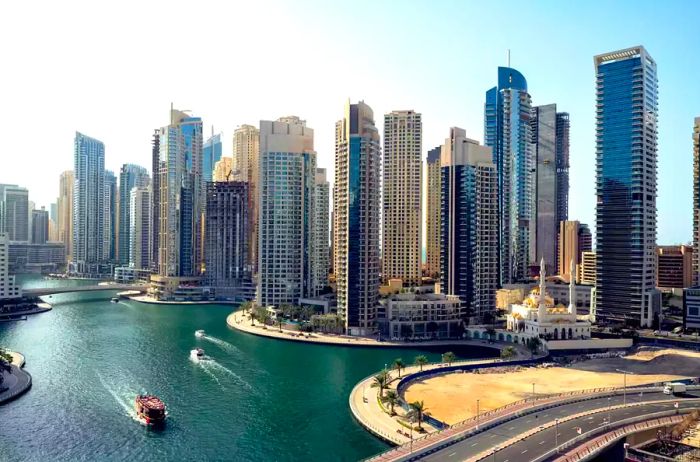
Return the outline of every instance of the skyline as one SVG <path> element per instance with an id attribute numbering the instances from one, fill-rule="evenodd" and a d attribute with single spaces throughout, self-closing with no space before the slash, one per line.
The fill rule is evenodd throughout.
<path id="1" fill-rule="evenodd" d="M 374 109 L 376 121 L 392 110 L 412 109 L 424 115 L 423 160 L 429 149 L 442 143 L 451 126 L 465 127 L 468 136 L 483 143 L 483 93 L 494 85 L 498 66 L 505 66 L 507 49 L 511 50 L 511 66 L 525 75 L 534 105 L 556 103 L 558 110 L 571 113 L 571 182 L 569 218 L 593 225 L 595 214 L 595 185 L 594 134 L 595 78 L 593 55 L 642 44 L 657 61 L 659 70 L 659 147 L 658 244 L 689 242 L 692 230 L 692 129 L 694 117 L 700 115 L 700 93 L 686 90 L 693 76 L 700 75 L 700 64 L 684 58 L 684 52 L 700 45 L 692 19 L 699 6 L 691 2 L 676 2 L 660 10 L 655 5 L 626 2 L 604 6 L 605 16 L 599 15 L 603 3 L 553 9 L 554 2 L 540 2 L 512 17 L 504 13 L 517 4 L 507 2 L 494 7 L 476 4 L 413 2 L 410 8 L 395 9 L 391 4 L 371 5 L 372 16 L 363 15 L 369 2 L 338 6 L 309 1 L 293 7 L 281 4 L 228 6 L 231 16 L 212 5 L 197 11 L 163 8 L 158 4 L 140 5 L 138 9 L 123 7 L 44 5 L 45 15 L 33 18 L 32 28 L 20 19 L 30 12 L 28 5 L 11 4 L 0 29 L 0 39 L 22 45 L 6 50 L 4 62 L 10 68 L 0 123 L 14 132 L 1 151 L 21 160 L 4 167 L 2 181 L 27 187 L 31 200 L 46 207 L 58 197 L 59 174 L 72 166 L 72 141 L 76 130 L 105 142 L 105 169 L 116 171 L 126 162 L 150 168 L 152 130 L 166 123 L 171 102 L 203 119 L 204 133 L 223 131 L 224 156 L 231 156 L 231 141 L 235 127 L 294 114 L 315 128 L 319 167 L 327 169 L 332 183 L 334 123 L 341 118 L 344 102 L 363 100 Z M 176 46 L 158 40 L 164 31 L 181 27 L 197 40 L 175 40 Z M 389 47 L 398 32 L 415 31 L 414 45 L 401 48 Z M 361 17 L 367 33 L 347 41 L 344 26 L 357 23 Z M 181 75 L 159 62 L 183 63 L 188 54 L 196 54 L 198 66 L 183 65 Z M 503 22 L 492 31 L 485 22 L 466 19 L 496 16 Z M 90 56 L 90 66 L 69 66 L 76 56 Z M 134 35 L 119 35 L 123 23 L 131 24 Z M 293 33 L 297 45 L 279 47 Z M 220 72 L 198 72 L 212 62 Z M 40 42 L 34 28 L 53 38 Z M 247 53 L 255 56 L 254 65 L 240 57 Z M 534 30 L 540 33 L 531 40 L 521 40 Z M 26 140 L 32 140 L 29 155 L 14 154 L 26 152 Z M 550 34 L 562 40 L 535 40 Z M 231 28 L 230 17 L 257 19 L 236 21 Z M 38 155 L 43 168 L 33 170 Z M 263 28 L 253 27 L 259 20 L 268 24 Z M 265 71 L 266 62 L 276 63 Z"/>

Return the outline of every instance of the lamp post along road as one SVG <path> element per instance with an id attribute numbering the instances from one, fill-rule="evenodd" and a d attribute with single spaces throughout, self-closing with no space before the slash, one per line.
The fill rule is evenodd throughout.
<path id="1" fill-rule="evenodd" d="M 555 448 L 557 453 L 559 452 L 558 445 L 558 423 L 559 419 L 555 419 Z"/>
<path id="2" fill-rule="evenodd" d="M 477 399 L 476 402 L 477 409 L 476 412 L 476 428 L 478 431 L 479 427 L 479 413 L 480 415 L 479 406 L 479 399 Z"/>

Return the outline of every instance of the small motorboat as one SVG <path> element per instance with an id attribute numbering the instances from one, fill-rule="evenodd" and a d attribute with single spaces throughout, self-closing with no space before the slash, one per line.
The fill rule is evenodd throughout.
<path id="1" fill-rule="evenodd" d="M 194 335 L 198 338 L 201 338 L 205 336 L 205 331 L 200 329 L 201 330 L 196 330 Z"/>
<path id="2" fill-rule="evenodd" d="M 204 349 L 200 348 L 196 348 L 190 351 L 190 359 L 194 360 L 195 361 L 199 361 L 205 359 Z"/>
<path id="3" fill-rule="evenodd" d="M 120 300 L 120 298 L 118 297 L 112 297 L 111 300 L 112 303 L 118 303 Z"/>
<path id="4" fill-rule="evenodd" d="M 159 425 L 164 423 L 167 414 L 164 403 L 157 397 L 153 395 L 137 395 L 135 402 L 135 410 L 139 419 L 147 425 Z"/>

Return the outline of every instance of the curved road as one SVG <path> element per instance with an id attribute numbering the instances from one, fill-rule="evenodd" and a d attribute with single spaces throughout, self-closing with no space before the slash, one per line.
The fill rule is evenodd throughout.
<path id="1" fill-rule="evenodd" d="M 420 460 L 457 462 L 462 461 L 499 446 L 513 437 L 528 430 L 560 418 L 596 409 L 603 409 L 611 406 L 623 404 L 623 395 L 599 398 L 576 403 L 566 404 L 515 419 L 483 432 L 421 458 Z M 682 398 L 666 395 L 661 392 L 646 392 L 640 397 L 638 393 L 627 391 L 627 403 L 657 401 L 664 400 L 668 403 L 647 404 L 631 408 L 627 408 L 604 412 L 567 421 L 558 425 L 558 443 L 561 444 L 578 436 L 577 427 L 581 427 L 584 433 L 602 425 L 604 419 L 611 418 L 613 422 L 641 415 L 673 409 L 674 403 L 678 400 L 681 408 L 698 407 L 698 402 L 684 402 Z M 495 457 L 489 456 L 488 461 L 509 462 L 521 462 L 534 460 L 555 447 L 555 428 L 551 427 L 535 434 L 496 452 Z M 687 393 L 685 398 L 700 398 L 698 393 Z"/>

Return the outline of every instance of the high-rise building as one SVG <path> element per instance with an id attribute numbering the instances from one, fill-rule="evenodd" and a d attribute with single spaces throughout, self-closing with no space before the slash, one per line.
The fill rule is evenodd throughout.
<path id="1" fill-rule="evenodd" d="M 639 46 L 596 56 L 594 60 L 596 75 L 596 144 L 597 175 L 596 188 L 597 200 L 596 223 L 597 253 L 596 308 L 598 321 L 650 326 L 656 313 L 660 310 L 660 295 L 655 287 L 657 133 L 657 76 L 656 63 L 643 47 Z"/>
<path id="2" fill-rule="evenodd" d="M 49 213 L 49 233 L 48 237 L 49 241 L 54 242 L 59 242 L 58 233 L 58 229 L 57 225 L 58 221 L 58 206 L 57 202 L 55 202 L 50 204 Z"/>
<path id="3" fill-rule="evenodd" d="M 49 216 L 48 212 L 42 206 L 42 210 L 32 210 L 32 225 L 31 244 L 44 244 L 48 241 L 49 225 Z"/>
<path id="4" fill-rule="evenodd" d="M 202 151 L 203 153 L 203 161 L 202 174 L 204 183 L 211 182 L 213 177 L 213 173 L 216 163 L 221 159 L 222 153 L 222 149 L 221 134 L 212 134 L 212 136 L 204 142 Z"/>
<path id="5" fill-rule="evenodd" d="M 91 266 L 102 263 L 108 256 L 104 255 L 106 206 L 105 202 L 105 171 L 104 167 L 105 155 L 104 143 L 76 131 L 74 142 L 74 170 L 75 174 L 73 202 L 73 219 L 72 272 L 81 273 L 91 272 Z"/>
<path id="6" fill-rule="evenodd" d="M 249 240 L 247 229 L 248 223 L 248 186 L 246 182 L 232 181 L 206 183 L 206 204 L 205 275 L 207 285 L 213 288 L 217 296 L 234 296 L 239 294 L 245 285 L 249 284 L 251 275 L 247 263 Z"/>
<path id="7" fill-rule="evenodd" d="M 59 194 L 57 202 L 58 206 L 58 219 L 57 223 L 58 231 L 58 240 L 64 243 L 66 259 L 72 261 L 73 212 L 73 199 L 74 183 L 75 179 L 73 171 L 64 171 L 60 176 L 59 185 Z"/>
<path id="8" fill-rule="evenodd" d="M 128 262 L 130 267 L 138 269 L 149 269 L 151 266 L 152 250 L 151 245 L 151 198 L 152 194 L 149 187 L 137 185 L 130 189 L 129 200 L 129 245 L 128 250 L 129 260 Z"/>
<path id="9" fill-rule="evenodd" d="M 694 285 L 700 285 L 700 117 L 694 118 L 694 125 L 692 137 L 693 141 L 693 233 L 693 244 L 694 248 L 693 257 L 693 273 Z"/>
<path id="10" fill-rule="evenodd" d="M 9 253 L 10 241 L 8 233 L 0 232 L 0 300 L 4 300 L 14 298 L 22 297 L 22 290 L 18 284 L 16 284 L 14 275 L 10 275 L 9 270 Z"/>
<path id="11" fill-rule="evenodd" d="M 559 255 L 557 259 L 559 263 L 558 272 L 560 277 L 569 282 L 571 277 L 570 266 L 572 259 L 576 270 L 577 266 L 581 264 L 582 253 L 591 251 L 591 235 L 588 226 L 577 221 L 560 221 L 558 236 L 558 249 Z M 575 279 L 578 276 L 574 275 Z"/>
<path id="12" fill-rule="evenodd" d="M 499 249 L 500 285 L 522 281 L 529 277 L 531 230 L 533 224 L 533 175 L 534 163 L 531 145 L 531 98 L 527 90 L 527 82 L 523 75 L 515 69 L 504 67 L 498 67 L 498 85 L 486 91 L 485 116 L 485 145 L 493 149 L 493 160 L 496 166 L 498 179 L 499 227 Z"/>
<path id="13" fill-rule="evenodd" d="M 480 317 L 495 309 L 495 295 L 498 283 L 498 263 L 497 259 L 498 241 L 497 171 L 493 162 L 491 148 L 479 145 L 477 141 L 466 138 L 465 130 L 453 127 L 441 150 L 442 189 L 441 232 L 441 293 L 459 297 L 464 307 L 471 315 Z"/>
<path id="14" fill-rule="evenodd" d="M 534 201 L 533 220 L 531 228 L 530 265 L 538 265 L 542 258 L 547 268 L 556 268 L 558 257 L 558 235 L 560 222 L 567 220 L 568 208 L 568 151 L 569 118 L 567 113 L 558 113 L 555 104 L 532 107 L 531 114 L 532 149 L 535 167 L 533 182 L 534 191 L 533 196 Z"/>
<path id="15" fill-rule="evenodd" d="M 259 197 L 258 186 L 260 142 L 260 136 L 259 129 L 250 125 L 242 125 L 234 131 L 233 140 L 233 174 L 235 179 L 248 183 L 249 212 L 248 216 L 249 222 L 248 230 L 251 240 L 249 248 L 249 264 L 255 274 L 257 273 L 258 255 L 258 220 L 259 212 L 258 201 Z"/>
<path id="16" fill-rule="evenodd" d="M 230 157 L 221 157 L 221 159 L 216 162 L 213 173 L 213 182 L 220 182 L 233 181 L 235 178 L 232 171 L 233 167 L 233 159 Z"/>
<path id="17" fill-rule="evenodd" d="M 160 184 L 161 172 L 160 143 L 160 129 L 155 129 L 152 138 L 152 149 L 151 206 L 151 269 L 157 273 L 160 269 L 160 263 L 162 259 L 160 256 L 160 233 L 161 211 L 160 202 L 161 188 Z"/>
<path id="18" fill-rule="evenodd" d="M 313 293 L 317 295 L 328 286 L 330 269 L 329 256 L 329 223 L 330 205 L 329 201 L 330 193 L 330 186 L 327 180 L 325 168 L 317 168 L 315 178 L 314 228 L 314 245 L 312 270 L 314 274 Z"/>
<path id="19" fill-rule="evenodd" d="M 657 246 L 656 251 L 657 262 L 656 267 L 656 287 L 665 289 L 676 288 L 686 288 L 692 286 L 692 272 L 693 250 L 692 246 L 680 245 L 675 245 L 671 246 Z"/>
<path id="20" fill-rule="evenodd" d="M 113 171 L 105 170 L 104 181 L 105 194 L 104 205 L 104 249 L 103 253 L 105 259 L 111 262 L 115 262 L 117 257 L 118 233 L 118 206 L 119 202 L 118 197 L 117 179 Z"/>
<path id="21" fill-rule="evenodd" d="M 258 191 L 259 217 L 257 302 L 260 306 L 288 304 L 297 304 L 299 299 L 314 295 L 314 238 L 316 157 L 313 130 L 297 117 L 291 116 L 272 121 L 260 121 L 260 159 Z"/>
<path id="22" fill-rule="evenodd" d="M 385 284 L 391 279 L 401 279 L 405 285 L 413 287 L 421 284 L 421 255 L 422 213 L 421 209 L 422 187 L 422 127 L 421 114 L 411 110 L 402 110 L 385 114 L 384 123 L 383 179 L 382 268 L 382 279 Z"/>
<path id="23" fill-rule="evenodd" d="M 157 170 L 159 191 L 152 193 L 158 196 L 158 222 L 153 224 L 159 228 L 158 246 L 158 275 L 169 277 L 190 276 L 199 276 L 201 268 L 202 190 L 201 176 L 202 168 L 202 119 L 171 108 L 170 115 L 170 124 L 159 130 L 157 146 L 159 150 L 158 157 L 159 166 Z"/>
<path id="24" fill-rule="evenodd" d="M 439 275 L 440 271 L 440 232 L 441 226 L 440 222 L 441 204 L 441 168 L 440 161 L 441 147 L 439 146 L 428 151 L 426 163 L 427 163 L 427 182 L 426 205 L 426 237 L 425 241 L 426 249 L 426 275 L 429 277 L 435 277 Z"/>
<path id="25" fill-rule="evenodd" d="M 380 136 L 374 122 L 372 109 L 362 101 L 353 105 L 348 101 L 345 107 L 344 118 L 336 123 L 336 141 L 334 199 L 334 268 L 337 286 L 338 312 L 345 320 L 346 331 L 353 335 L 368 335 L 376 329 L 378 295 L 380 278 L 380 211 L 381 153 Z"/>
<path id="26" fill-rule="evenodd" d="M 10 185 L 4 184 L 0 186 L 0 232 L 6 232 L 10 241 L 21 242 L 29 242 L 31 237 L 30 234 L 30 219 L 33 208 L 29 206 L 28 193 L 28 189 L 14 185 Z"/>
<path id="27" fill-rule="evenodd" d="M 148 170 L 144 167 L 133 164 L 123 164 L 120 170 L 119 181 L 119 260 L 120 264 L 125 265 L 129 264 L 130 260 L 131 233 L 131 190 L 134 188 L 144 188 L 148 186 L 150 182 Z M 148 231 L 152 233 L 150 226 Z"/>
<path id="28" fill-rule="evenodd" d="M 586 285 L 596 285 L 596 253 L 592 251 L 585 251 L 581 253 L 581 263 L 579 267 L 579 275 L 578 273 L 579 284 Z"/>

